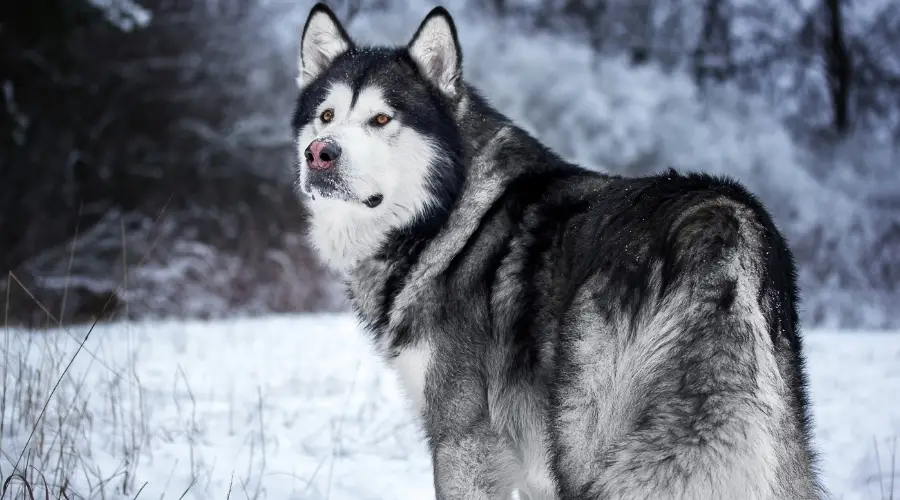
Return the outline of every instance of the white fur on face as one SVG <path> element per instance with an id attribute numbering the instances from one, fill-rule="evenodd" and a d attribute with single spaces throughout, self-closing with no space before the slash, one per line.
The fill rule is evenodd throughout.
<path id="1" fill-rule="evenodd" d="M 345 36 L 340 26 L 325 12 L 318 11 L 313 13 L 307 24 L 301 44 L 299 67 L 299 73 L 297 79 L 297 85 L 301 88 L 322 73 L 333 62 L 335 58 L 347 51 L 352 44 Z"/>
<path id="2" fill-rule="evenodd" d="M 404 125 L 383 98 L 380 89 L 372 87 L 363 88 L 354 104 L 352 90 L 347 84 L 339 83 L 331 86 L 311 123 L 300 130 L 297 144 L 300 163 L 300 185 L 303 192 L 310 196 L 308 203 L 311 213 L 311 239 L 324 261 L 332 268 L 340 272 L 349 271 L 361 260 L 376 252 L 391 229 L 402 227 L 426 209 L 431 200 L 428 184 L 429 170 L 438 153 L 430 140 L 412 128 Z M 304 158 L 304 150 L 314 139 L 334 140 L 341 148 L 341 156 L 334 167 L 344 189 L 335 197 L 325 198 L 309 182 L 309 169 Z M 370 121 L 378 113 L 386 113 L 392 120 L 384 127 L 374 127 Z M 362 202 L 378 193 L 384 197 L 382 203 L 373 209 Z M 323 123 L 318 118 L 325 109 L 332 109 L 335 115 L 330 123 Z"/>

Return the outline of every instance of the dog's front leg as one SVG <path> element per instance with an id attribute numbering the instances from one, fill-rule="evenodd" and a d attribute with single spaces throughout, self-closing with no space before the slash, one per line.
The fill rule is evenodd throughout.
<path id="1" fill-rule="evenodd" d="M 458 429 L 446 434 L 435 443 L 433 450 L 434 478 L 437 500 L 509 500 L 516 485 L 521 483 L 523 474 L 521 463 L 516 456 L 510 443 L 491 428 L 486 416 L 464 429 Z"/>

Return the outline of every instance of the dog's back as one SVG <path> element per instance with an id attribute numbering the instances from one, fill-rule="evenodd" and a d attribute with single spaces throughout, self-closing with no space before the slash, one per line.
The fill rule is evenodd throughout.
<path id="1" fill-rule="evenodd" d="M 559 228 L 562 247 L 571 249 L 559 265 L 564 282 L 561 313 L 551 394 L 550 431 L 555 448 L 555 467 L 563 498 L 749 498 L 819 498 L 821 492 L 813 477 L 801 347 L 797 328 L 795 271 L 791 253 L 763 207 L 736 183 L 701 175 L 682 176 L 674 172 L 648 178 L 611 180 L 588 204 L 574 202 L 570 219 Z"/>

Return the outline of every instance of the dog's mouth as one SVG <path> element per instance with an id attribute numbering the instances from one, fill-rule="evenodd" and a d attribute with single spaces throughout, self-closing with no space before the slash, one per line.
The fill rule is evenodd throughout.
<path id="1" fill-rule="evenodd" d="M 369 208 L 374 208 L 380 205 L 385 197 L 381 193 L 377 193 L 363 200 L 363 204 Z"/>
<path id="2" fill-rule="evenodd" d="M 324 199 L 338 199 L 347 202 L 353 202 L 360 203 L 369 208 L 373 209 L 381 205 L 384 200 L 384 195 L 380 193 L 374 194 L 363 199 L 352 193 L 348 187 L 340 182 L 318 181 L 307 179 L 304 191 L 311 200 L 315 201 L 318 196 Z"/>
<path id="3" fill-rule="evenodd" d="M 373 209 L 381 205 L 384 200 L 384 194 L 377 192 L 368 196 L 355 191 L 348 180 L 342 176 L 338 168 L 323 170 L 317 170 L 309 169 L 303 185 L 303 190 L 311 200 L 315 202 L 316 198 L 341 200 L 351 203 L 359 203 L 368 208 Z"/>
<path id="4" fill-rule="evenodd" d="M 306 178 L 304 185 L 304 190 L 314 201 L 317 196 L 325 199 L 336 198 L 346 198 L 349 193 L 347 187 L 339 179 L 332 175 L 311 175 Z"/>

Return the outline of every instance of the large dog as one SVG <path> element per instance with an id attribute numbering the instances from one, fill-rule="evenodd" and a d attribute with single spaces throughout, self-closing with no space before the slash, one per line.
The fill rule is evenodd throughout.
<path id="1" fill-rule="evenodd" d="M 397 372 L 426 433 L 433 460 L 435 490 L 439 499 L 502 499 L 517 493 L 532 499 L 810 499 L 823 495 L 814 470 L 792 255 L 761 202 L 734 181 L 696 174 L 667 173 L 638 179 L 607 175 L 571 165 L 492 108 L 461 76 L 462 59 L 455 26 L 446 9 L 434 8 L 405 47 L 363 47 L 355 44 L 331 10 L 321 4 L 313 7 L 302 33 L 298 82 L 300 90 L 293 121 L 299 160 L 298 188 L 308 197 L 311 242 L 328 265 L 344 277 L 353 307 L 384 358 Z"/>

